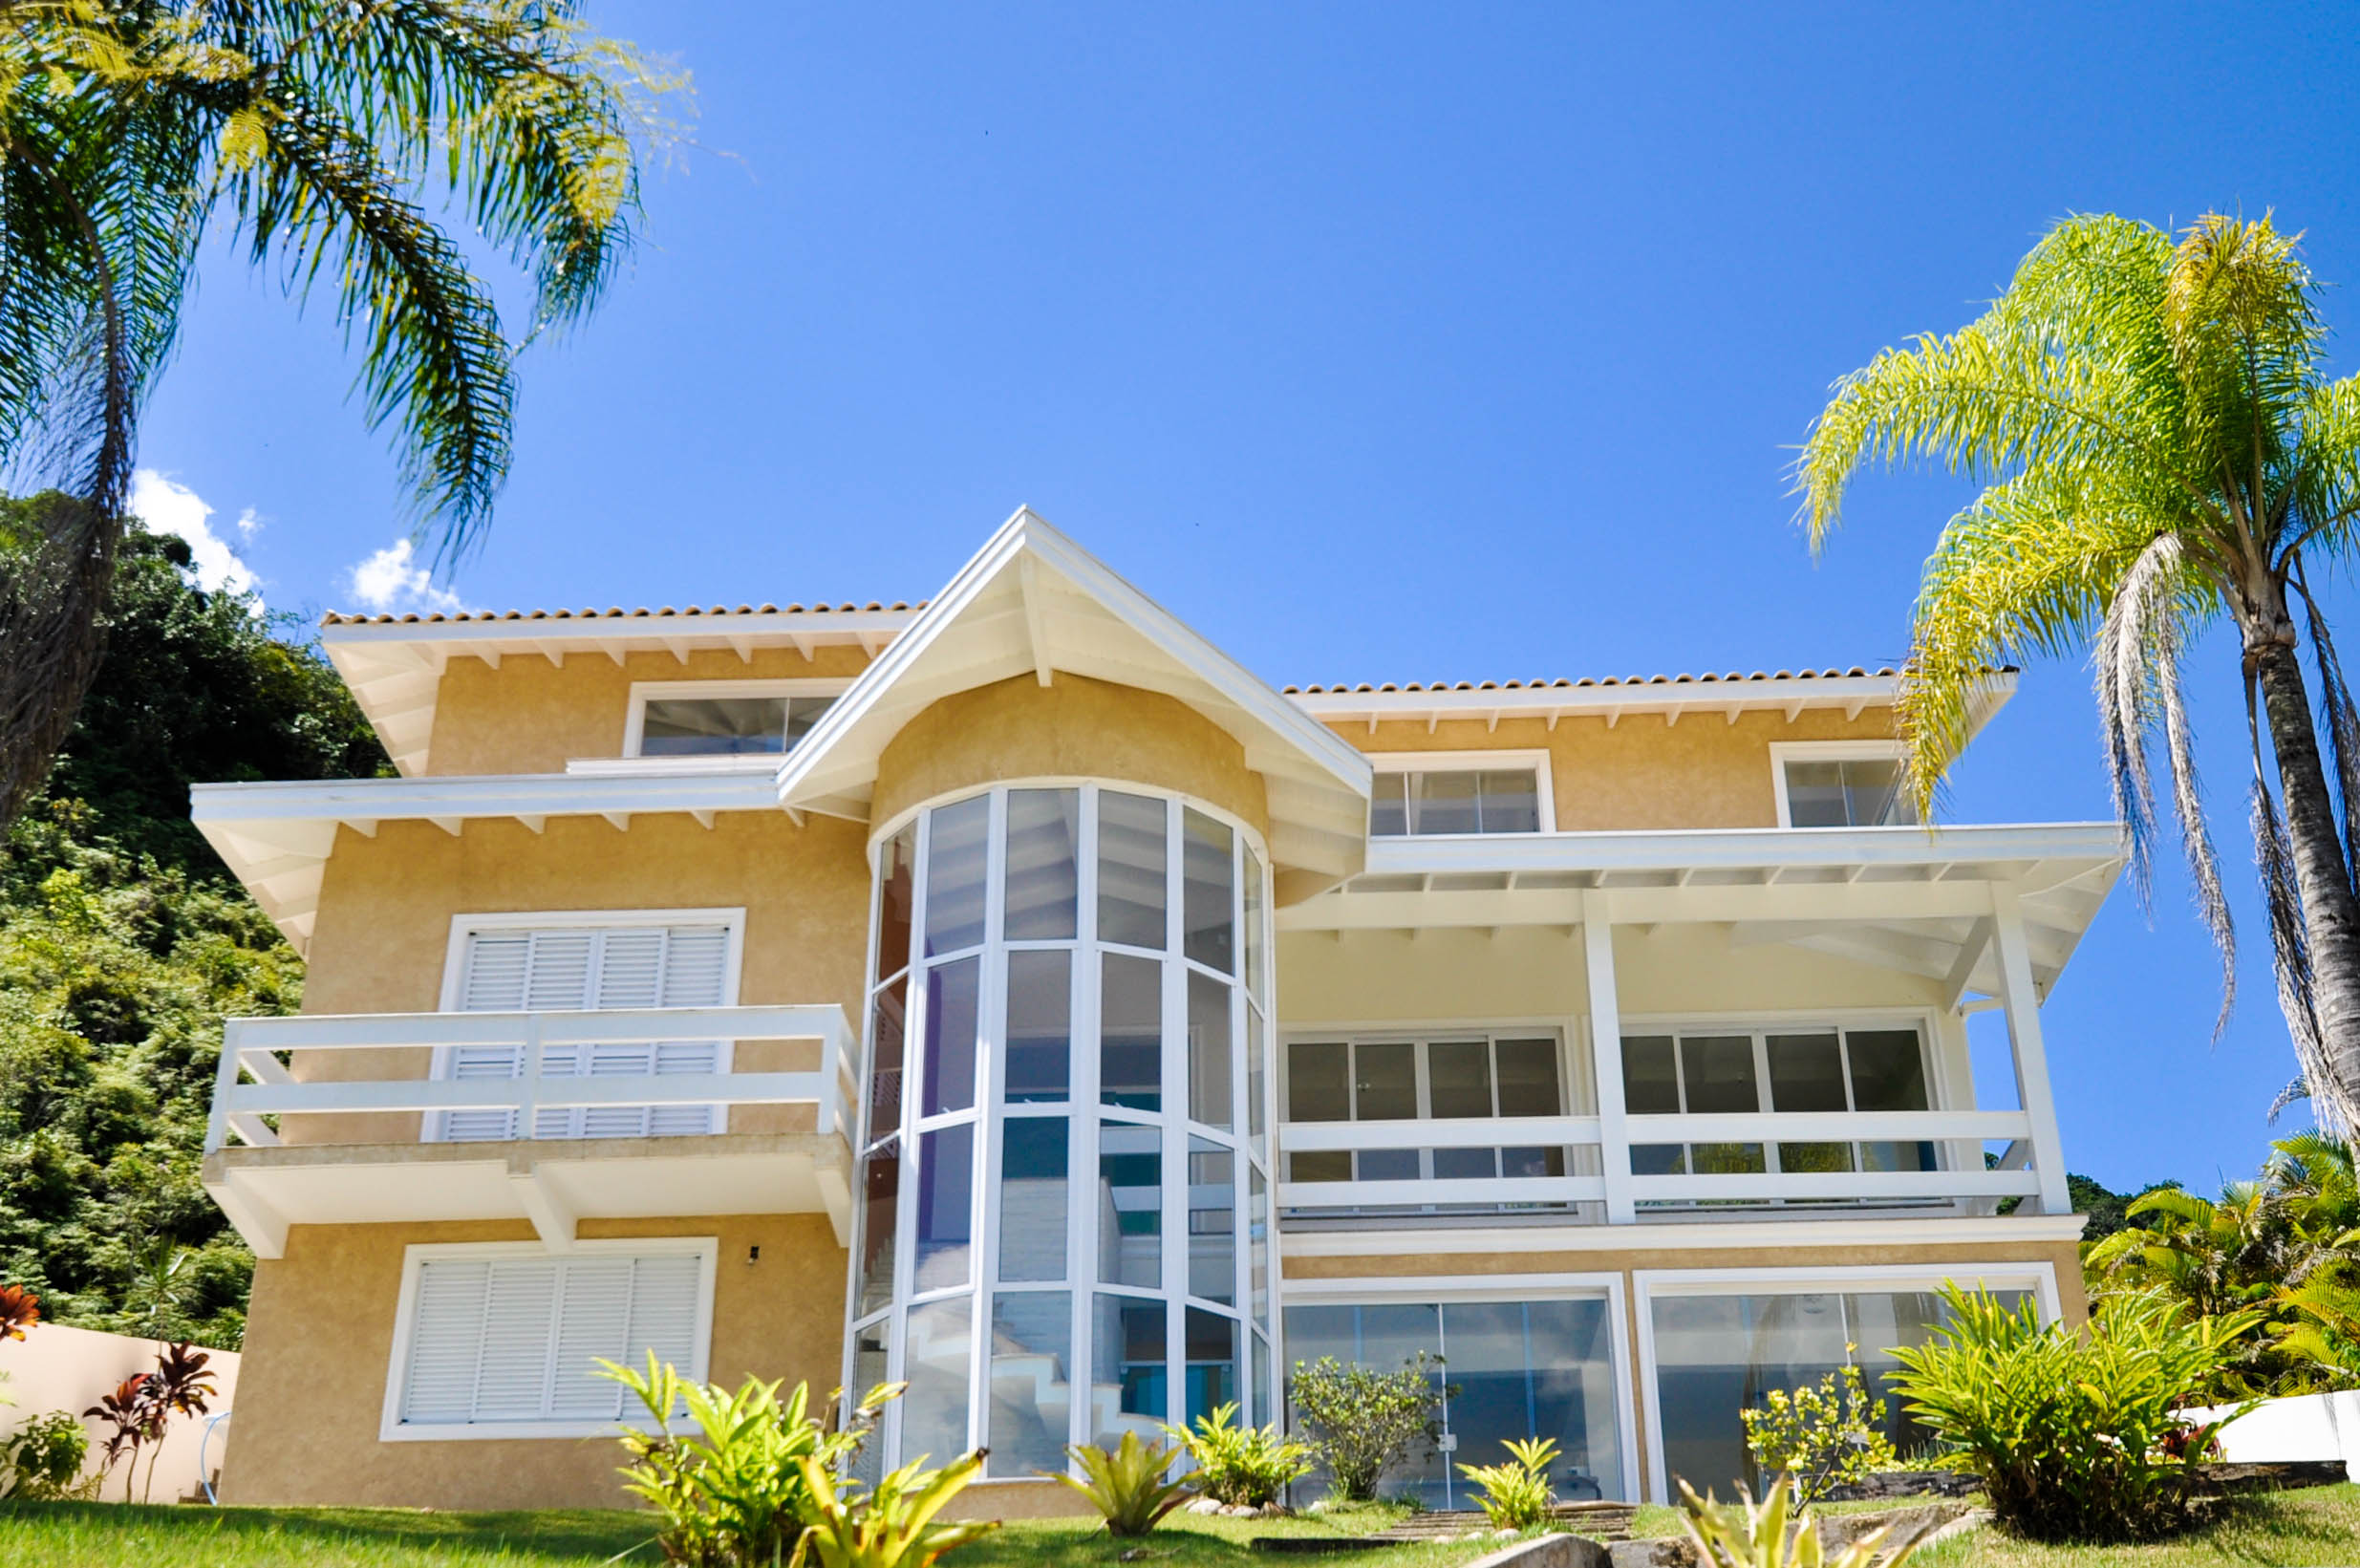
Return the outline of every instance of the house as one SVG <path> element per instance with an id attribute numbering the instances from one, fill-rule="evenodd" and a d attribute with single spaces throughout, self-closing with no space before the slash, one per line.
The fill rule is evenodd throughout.
<path id="1" fill-rule="evenodd" d="M 978 1510 L 1062 1513 L 1062 1450 L 1230 1404 L 1270 1420 L 1298 1360 L 1447 1358 L 1450 1459 L 1486 1459 L 1528 1432 L 1562 1443 L 1561 1493 L 1663 1499 L 1675 1474 L 1725 1490 L 1745 1469 L 1740 1408 L 1856 1356 L 1874 1372 L 1940 1323 L 1942 1281 L 1976 1281 L 2071 1321 L 2085 1312 L 2039 1008 L 2121 867 L 2112 825 L 1914 827 L 1897 788 L 1891 670 L 1438 686 L 1271 688 L 1029 511 L 1019 511 L 929 604 L 330 618 L 324 646 L 390 748 L 398 779 L 202 785 L 195 820 L 311 963 L 305 1013 L 229 1025 L 204 1174 L 258 1257 L 227 1499 L 511 1508 L 618 1502 L 610 1432 L 630 1408 L 591 1362 L 659 1356 L 698 1378 L 908 1384 L 866 1462 L 991 1448 Z M 1441 1454 L 1397 1481 L 1438 1505 L 1465 1500 Z M 1980 720 L 2013 686 L 1995 672 Z"/>

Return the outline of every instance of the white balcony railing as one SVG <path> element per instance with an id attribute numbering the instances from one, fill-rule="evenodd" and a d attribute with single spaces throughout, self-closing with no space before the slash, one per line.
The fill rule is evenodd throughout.
<path id="1" fill-rule="evenodd" d="M 350 1116 L 465 1111 L 507 1112 L 520 1129 L 546 1125 L 541 1113 L 604 1106 L 812 1106 L 818 1133 L 841 1135 L 847 1108 L 854 1105 L 855 1041 L 842 1007 L 824 1004 L 561 1012 L 458 1012 L 233 1019 L 225 1022 L 224 1049 L 205 1146 L 208 1153 L 236 1138 L 251 1146 L 275 1146 L 281 1141 L 264 1118 L 273 1116 Z M 644 1074 L 605 1077 L 544 1069 L 549 1054 L 590 1047 L 705 1042 L 818 1041 L 820 1059 L 815 1070 Z M 507 1048 L 517 1052 L 514 1076 L 460 1078 L 418 1076 L 296 1080 L 281 1053 Z"/>
<path id="2" fill-rule="evenodd" d="M 1602 1200 L 1606 1192 L 1601 1175 L 1570 1173 L 1581 1160 L 1576 1150 L 1600 1144 L 1600 1120 L 1593 1115 L 1341 1122 L 1294 1122 L 1281 1125 L 1279 1144 L 1283 1154 L 1537 1149 L 1562 1150 L 1567 1175 L 1309 1181 L 1282 1180 L 1277 1188 L 1280 1208 L 1306 1212 L 1410 1205 L 1446 1208 L 1571 1204 Z"/>

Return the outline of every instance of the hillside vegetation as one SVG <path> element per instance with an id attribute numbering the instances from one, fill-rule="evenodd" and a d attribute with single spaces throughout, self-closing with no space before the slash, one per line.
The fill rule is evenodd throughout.
<path id="1" fill-rule="evenodd" d="M 179 538 L 133 533 L 119 559 L 105 662 L 47 788 L 0 842 L 0 1278 L 33 1289 L 52 1321 L 238 1346 L 252 1259 L 199 1185 L 199 1163 L 224 1015 L 293 1012 L 300 1000 L 304 965 L 188 822 L 187 784 L 199 781 L 368 776 L 391 771 L 374 736 L 326 662 L 247 597 L 198 592 L 184 578 L 188 548 Z M 0 567 L 11 524 L 23 525 L 22 503 L 0 501 Z"/>

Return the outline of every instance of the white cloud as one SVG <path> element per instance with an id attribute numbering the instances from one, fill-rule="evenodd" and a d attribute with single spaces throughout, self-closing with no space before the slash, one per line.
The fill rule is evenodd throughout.
<path id="1" fill-rule="evenodd" d="M 152 532 L 177 535 L 187 542 L 193 553 L 193 574 L 199 587 L 207 591 L 228 591 L 249 593 L 255 591 L 258 580 L 226 540 L 214 531 L 208 521 L 215 509 L 189 487 L 176 483 L 156 470 L 143 468 L 136 470 L 127 507 Z M 250 540 L 261 524 L 249 507 L 236 521 L 242 538 Z"/>
<path id="2" fill-rule="evenodd" d="M 420 612 L 460 612 L 467 608 L 457 593 L 434 586 L 429 569 L 416 564 L 414 541 L 401 538 L 352 567 L 347 573 L 347 588 L 362 607 L 378 613 Z"/>

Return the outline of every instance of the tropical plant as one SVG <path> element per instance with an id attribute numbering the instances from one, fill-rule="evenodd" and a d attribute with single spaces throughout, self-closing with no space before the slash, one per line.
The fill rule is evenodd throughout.
<path id="1" fill-rule="evenodd" d="M 25 1339 L 28 1329 L 40 1321 L 39 1298 L 22 1287 L 14 1285 L 0 1285 L 0 1341 Z"/>
<path id="2" fill-rule="evenodd" d="M 1127 1537 L 1147 1535 L 1169 1514 L 1189 1500 L 1199 1478 L 1195 1471 L 1175 1477 L 1170 1475 L 1175 1449 L 1141 1442 L 1136 1431 L 1125 1429 L 1116 1449 L 1110 1451 L 1094 1445 L 1069 1445 L 1066 1454 L 1083 1474 L 1057 1472 L 1050 1476 L 1080 1493 L 1104 1517 L 1110 1536 Z"/>
<path id="3" fill-rule="evenodd" d="M 1481 1490 L 1477 1502 L 1492 1527 L 1519 1531 L 1536 1528 L 1548 1522 L 1555 1500 L 1549 1473 L 1561 1450 L 1554 1438 L 1504 1442 L 1511 1460 L 1487 1466 L 1459 1464 L 1460 1473 Z"/>
<path id="4" fill-rule="evenodd" d="M 632 1463 L 620 1469 L 626 1490 L 651 1503 L 665 1521 L 656 1540 L 667 1561 L 694 1568 L 772 1568 L 785 1559 L 816 1514 L 802 1463 L 807 1459 L 831 1469 L 858 1450 L 883 1405 L 902 1392 L 899 1384 L 872 1389 L 843 1429 L 830 1431 L 821 1414 L 813 1412 L 806 1384 L 781 1398 L 782 1382 L 748 1378 L 736 1392 L 684 1379 L 650 1352 L 645 1372 L 602 1360 L 599 1374 L 628 1388 L 646 1414 L 646 1428 L 627 1427 L 620 1439 Z M 694 1431 L 676 1426 L 684 1418 Z"/>
<path id="5" fill-rule="evenodd" d="M 151 1500 L 155 1468 L 161 1458 L 162 1431 L 174 1414 L 196 1418 L 207 1412 L 210 1401 L 219 1391 L 207 1367 L 211 1355 L 185 1342 L 173 1342 L 159 1352 L 157 1367 L 146 1379 L 142 1394 L 155 1415 L 157 1448 L 151 1454 L 141 1500 Z"/>
<path id="6" fill-rule="evenodd" d="M 1328 1470 L 1336 1495 L 1346 1501 L 1371 1501 L 1384 1473 L 1440 1434 L 1438 1411 L 1450 1391 L 1441 1382 L 1442 1358 L 1420 1351 L 1401 1368 L 1388 1373 L 1325 1357 L 1315 1363 L 1297 1363 L 1289 1395 L 1310 1433 L 1312 1449 Z"/>
<path id="7" fill-rule="evenodd" d="M 1233 1401 L 1197 1419 L 1193 1430 L 1167 1425 L 1164 1429 L 1191 1454 L 1205 1495 L 1228 1506 L 1266 1507 L 1274 1503 L 1285 1487 L 1310 1470 L 1313 1457 L 1309 1446 L 1283 1438 L 1275 1424 L 1255 1428 L 1234 1424 L 1238 1407 Z"/>
<path id="8" fill-rule="evenodd" d="M 1791 1392 L 1772 1388 L 1763 1406 L 1740 1411 L 1749 1449 L 1763 1473 L 1791 1475 L 1800 1503 L 1807 1505 L 1823 1498 L 1831 1488 L 1897 1465 L 1899 1457 L 1883 1427 L 1884 1402 L 1869 1392 L 1859 1366 L 1848 1364 Z M 1846 1345 L 1848 1357 L 1857 1347 Z"/>
<path id="9" fill-rule="evenodd" d="M 944 1554 L 998 1529 L 998 1521 L 934 1522 L 939 1512 L 980 1472 L 985 1455 L 978 1450 L 937 1471 L 927 1471 L 917 1460 L 885 1475 L 866 1498 L 849 1489 L 841 1491 L 827 1468 L 807 1455 L 796 1461 L 810 1506 L 809 1525 L 797 1542 L 791 1562 L 800 1568 L 929 1568 Z"/>
<path id="10" fill-rule="evenodd" d="M 1758 1506 L 1749 1497 L 1732 1506 L 1699 1497 L 1684 1479 L 1680 1484 L 1683 1525 L 1705 1568 L 1898 1568 L 1913 1555 L 1916 1542 L 1905 1542 L 1886 1554 L 1882 1545 L 1892 1527 L 1878 1529 L 1833 1554 L 1823 1546 L 1817 1518 L 1805 1518 L 1794 1524 L 1799 1505 L 1791 1477 L 1780 1476 Z"/>
<path id="11" fill-rule="evenodd" d="M 1864 461 L 1937 460 L 1986 485 L 1945 527 L 1925 569 L 1899 704 L 1909 784 L 1922 811 L 1964 745 L 1996 665 L 2092 644 L 2108 774 L 2143 895 L 2156 824 L 2147 748 L 2157 728 L 2199 905 L 2222 954 L 2222 1023 L 2234 999 L 2234 934 L 2202 804 L 2179 666 L 2205 626 L 2226 618 L 2240 639 L 2252 765 L 2249 806 L 2284 1012 L 2318 1122 L 2347 1135 L 2360 1120 L 2360 721 L 2306 571 L 2348 556 L 2360 522 L 2360 379 L 2329 380 L 2316 287 L 2291 237 L 2271 225 L 2206 214 L 2178 236 L 2112 215 L 2063 221 L 2027 255 L 2005 293 L 1971 326 L 1883 354 L 1841 381 L 1809 436 L 1795 472 L 1813 548 L 1835 527 L 1845 485 Z M 2297 649 L 2307 634 L 2321 690 L 2315 714 Z M 2279 793 L 2263 758 L 2265 732 Z"/>
<path id="12" fill-rule="evenodd" d="M 94 1497 L 104 1474 L 80 1478 L 88 1451 L 89 1436 L 81 1421 L 70 1412 L 59 1410 L 28 1419 L 0 1448 L 0 1500 L 36 1501 Z"/>
<path id="13" fill-rule="evenodd" d="M 122 529 L 140 406 L 170 356 L 180 314 L 207 237 L 222 231 L 301 293 L 323 275 L 333 283 L 337 322 L 361 341 L 358 384 L 370 421 L 397 424 L 405 475 L 424 511 L 441 516 L 446 560 L 479 534 L 509 461 L 513 349 L 491 297 L 420 204 L 430 188 L 447 193 L 477 235 L 531 273 L 535 298 L 527 337 L 586 316 L 615 274 L 633 236 L 640 155 L 663 130 L 657 105 L 681 78 L 584 28 L 577 0 L 454 0 L 354 7 L 325 0 L 51 0 L 0 7 L 0 276 L 8 279 L 8 309 L 0 314 L 0 466 L 43 473 L 57 485 L 0 562 L 0 826 L 36 791 L 98 661 L 104 603 Z"/>
<path id="14" fill-rule="evenodd" d="M 2187 1523 L 2201 1463 L 2220 1428 L 2254 1407 L 2251 1401 L 2193 1424 L 2181 1412 L 2199 1403 L 2218 1367 L 2251 1323 L 2251 1314 L 2190 1320 L 2161 1295 L 2115 1297 L 2083 1328 L 2042 1324 L 2032 1302 L 2010 1309 L 1988 1295 L 1949 1285 L 1942 1291 L 1949 1318 L 1924 1344 L 1892 1351 L 1902 1366 L 1893 1379 L 1912 1413 L 1933 1430 L 1949 1462 L 1977 1473 L 1999 1521 L 2034 1539 L 2118 1542 L 2160 1536 Z"/>
<path id="15" fill-rule="evenodd" d="M 123 1501 L 130 1502 L 132 1487 L 137 1477 L 139 1451 L 151 1442 L 160 1442 L 164 1430 L 164 1414 L 148 1396 L 149 1374 L 139 1374 L 124 1380 L 80 1414 L 85 1419 L 95 1419 L 107 1423 L 101 1452 L 100 1483 L 127 1459 Z"/>

